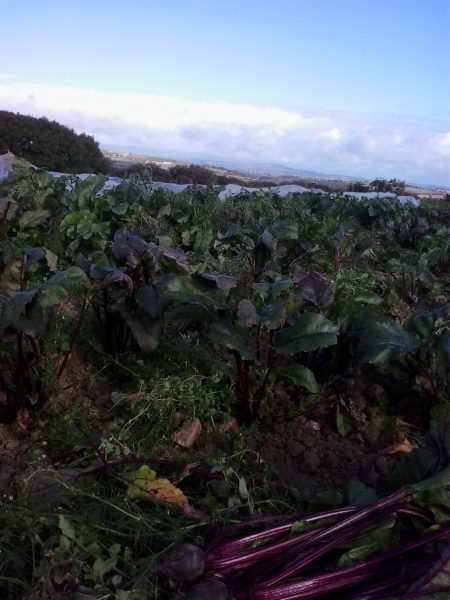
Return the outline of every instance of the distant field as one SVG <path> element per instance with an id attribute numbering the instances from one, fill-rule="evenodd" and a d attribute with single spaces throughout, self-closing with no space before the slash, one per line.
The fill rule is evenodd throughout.
<path id="1" fill-rule="evenodd" d="M 244 170 L 232 169 L 219 166 L 204 165 L 200 163 L 194 163 L 163 157 L 156 157 L 148 155 L 125 152 L 104 150 L 103 154 L 110 160 L 115 168 L 124 170 L 135 164 L 154 164 L 162 169 L 167 170 L 177 166 L 186 166 L 190 164 L 198 164 L 218 175 L 239 179 L 245 184 L 261 180 L 265 182 L 272 182 L 275 186 L 300 180 L 310 187 L 312 186 L 325 185 L 332 190 L 341 190 L 348 189 L 349 179 L 345 177 L 340 178 L 312 176 L 301 177 L 282 175 L 266 172 L 259 176 Z M 436 186 L 432 186 L 407 184 L 404 193 L 408 195 L 413 195 L 420 198 L 444 199 L 450 191 Z"/>

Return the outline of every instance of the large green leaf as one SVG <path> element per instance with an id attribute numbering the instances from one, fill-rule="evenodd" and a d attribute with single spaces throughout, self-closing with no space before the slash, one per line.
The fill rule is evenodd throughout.
<path id="1" fill-rule="evenodd" d="M 39 304 L 44 308 L 55 306 L 64 300 L 70 295 L 79 293 L 84 295 L 90 288 L 90 284 L 88 278 L 81 268 L 77 267 L 71 267 L 65 271 L 55 274 L 44 284 L 39 288 Z"/>
<path id="2" fill-rule="evenodd" d="M 146 313 L 141 309 L 135 310 L 131 310 L 124 304 L 118 306 L 119 312 L 125 320 L 131 331 L 134 338 L 143 352 L 148 353 L 155 351 L 158 347 L 161 333 L 161 318 L 153 318 Z"/>
<path id="3" fill-rule="evenodd" d="M 266 263 L 271 257 L 275 248 L 274 243 L 273 237 L 269 231 L 265 230 L 259 237 L 256 244 L 254 251 L 254 262 L 256 271 L 261 271 L 264 267 Z"/>
<path id="4" fill-rule="evenodd" d="M 253 360 L 254 357 L 252 353 L 248 348 L 246 331 L 241 328 L 236 327 L 228 320 L 223 319 L 212 323 L 209 332 L 210 339 L 215 343 L 228 349 L 237 352 L 243 360 Z"/>
<path id="5" fill-rule="evenodd" d="M 19 224 L 22 229 L 29 227 L 35 227 L 44 223 L 46 223 L 51 215 L 50 211 L 41 209 L 39 210 L 27 211 L 20 217 Z"/>
<path id="6" fill-rule="evenodd" d="M 259 311 L 261 322 L 267 330 L 276 330 L 285 323 L 287 316 L 287 311 L 289 307 L 288 303 L 282 298 L 278 298 L 270 303 L 264 305 L 258 309 Z"/>
<path id="7" fill-rule="evenodd" d="M 69 199 L 72 209 L 82 210 L 89 207 L 96 195 L 101 191 L 107 180 L 107 177 L 101 175 L 99 176 L 90 176 L 82 181 L 78 180 L 70 195 L 70 199 Z"/>
<path id="8" fill-rule="evenodd" d="M 199 280 L 209 289 L 217 288 L 222 290 L 227 291 L 237 286 L 237 278 L 233 276 L 209 274 L 210 273 L 203 273 L 194 275 L 194 279 L 198 282 Z"/>
<path id="9" fill-rule="evenodd" d="M 211 226 L 206 226 L 202 227 L 195 227 L 195 240 L 193 248 L 195 252 L 202 253 L 207 252 L 211 243 L 213 239 L 213 230 Z"/>
<path id="10" fill-rule="evenodd" d="M 294 221 L 286 220 L 276 220 L 270 225 L 269 230 L 273 237 L 279 240 L 294 240 L 298 239 L 298 225 Z"/>
<path id="11" fill-rule="evenodd" d="M 7 327 L 19 328 L 21 318 L 25 313 L 27 307 L 35 298 L 39 290 L 35 289 L 15 293 L 6 298 L 4 296 L 2 302 L 0 305 L 0 333 L 3 333 Z"/>
<path id="12" fill-rule="evenodd" d="M 414 351 L 418 347 L 419 339 L 415 333 L 406 331 L 400 326 L 390 322 L 384 321 L 374 321 L 362 332 L 358 349 L 361 359 L 361 364 L 370 363 L 374 364 L 387 362 L 393 359 Z"/>
<path id="13" fill-rule="evenodd" d="M 313 313 L 305 313 L 299 317 L 293 326 L 285 327 L 279 331 L 275 337 L 273 346 L 278 353 L 285 354 L 292 354 L 300 352 L 308 352 L 319 348 L 331 346 L 337 344 L 337 327 L 322 315 Z"/>
<path id="14" fill-rule="evenodd" d="M 306 366 L 297 364 L 293 364 L 282 368 L 277 371 L 277 375 L 278 377 L 291 380 L 296 386 L 306 388 L 311 394 L 316 394 L 321 392 L 321 388 L 317 382 L 314 373 Z"/>
<path id="15" fill-rule="evenodd" d="M 224 306 L 229 294 L 229 290 L 237 284 L 237 278 L 221 275 L 212 275 L 204 273 L 202 274 L 195 274 L 189 277 L 185 276 L 174 277 L 167 282 L 167 290 L 173 298 L 180 300 L 183 302 L 190 301 L 197 301 L 200 299 L 204 302 L 216 306 Z"/>
<path id="16" fill-rule="evenodd" d="M 267 301 L 267 297 L 271 299 L 277 297 L 284 292 L 287 292 L 293 285 L 293 280 L 289 278 L 281 278 L 277 272 L 277 279 L 271 283 L 253 283 L 252 288 L 258 295 L 262 301 Z M 265 276 L 267 276 L 269 272 L 265 272 Z"/>
<path id="17" fill-rule="evenodd" d="M 164 272 L 172 273 L 187 274 L 191 272 L 191 266 L 188 264 L 186 255 L 180 250 L 168 247 L 160 246 L 158 259 L 159 261 L 159 265 Z"/>
<path id="18" fill-rule="evenodd" d="M 297 294 L 304 299 L 322 309 L 328 307 L 333 301 L 333 293 L 330 284 L 327 279 L 317 272 L 312 271 L 308 271 L 298 278 L 295 283 L 295 289 Z"/>
<path id="19" fill-rule="evenodd" d="M 163 286 L 158 284 L 154 285 L 147 285 L 143 286 L 137 290 L 134 296 L 137 303 L 147 314 L 156 319 L 160 317 L 164 309 L 167 305 L 168 299 L 164 292 Z"/>
<path id="20" fill-rule="evenodd" d="M 426 341 L 430 340 L 433 334 L 435 321 L 436 319 L 433 313 L 417 312 L 409 317 L 404 324 L 404 328 L 408 331 L 415 333 L 421 338 Z"/>
<path id="21" fill-rule="evenodd" d="M 247 299 L 242 299 L 239 304 L 237 316 L 239 324 L 245 327 L 250 327 L 259 323 L 261 320 L 260 316 L 257 313 L 256 309 L 254 305 L 251 301 Z"/>
<path id="22" fill-rule="evenodd" d="M 129 205 L 126 203 L 119 203 L 119 204 L 115 206 L 110 210 L 114 213 L 120 216 L 121 216 L 125 215 L 129 208 Z"/>
<path id="23" fill-rule="evenodd" d="M 83 223 L 93 224 L 95 218 L 94 214 L 88 210 L 80 210 L 68 213 L 62 220 L 60 224 L 60 230 L 63 232 L 68 232 L 69 234 L 73 234 L 74 230 L 73 228 Z"/>
<path id="24" fill-rule="evenodd" d="M 143 263 L 151 273 L 157 270 L 158 261 L 161 250 L 156 244 L 147 242 L 138 236 L 129 232 L 127 229 L 117 230 L 114 236 L 114 240 L 111 246 L 112 253 L 116 260 L 125 262 L 129 268 L 134 268 Z"/>
<path id="25" fill-rule="evenodd" d="M 169 322 L 189 319 L 202 322 L 203 321 L 212 322 L 215 318 L 215 314 L 204 305 L 197 303 L 189 303 L 176 306 L 165 312 L 164 319 Z"/>

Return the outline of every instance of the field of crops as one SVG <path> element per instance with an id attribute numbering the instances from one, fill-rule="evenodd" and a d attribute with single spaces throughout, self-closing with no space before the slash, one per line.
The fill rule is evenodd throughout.
<path id="1" fill-rule="evenodd" d="M 444 201 L 400 202 L 397 198 L 360 199 L 308 192 L 279 195 L 270 191 L 245 192 L 221 201 L 214 189 L 190 187 L 179 193 L 153 188 L 148 177 L 132 175 L 114 188 L 105 188 L 105 176 L 55 178 L 15 158 L 11 175 L 0 184 L 0 410 L 0 591 L 3 599 L 254 599 L 386 600 L 448 598 L 450 593 L 450 492 L 448 481 L 450 438 L 450 202 Z"/>

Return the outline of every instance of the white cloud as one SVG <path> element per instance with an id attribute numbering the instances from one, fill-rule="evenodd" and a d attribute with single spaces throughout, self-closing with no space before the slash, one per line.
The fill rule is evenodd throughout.
<path id="1" fill-rule="evenodd" d="M 302 168 L 367 177 L 384 176 L 405 178 L 410 181 L 423 181 L 450 185 L 450 125 L 444 121 L 418 120 L 333 112 L 321 110 L 307 110 L 232 103 L 218 100 L 214 102 L 189 101 L 178 98 L 125 92 L 103 92 L 58 85 L 28 83 L 0 76 L 0 108 L 54 119 L 71 127 L 76 131 L 92 134 L 105 147 L 128 147 L 159 155 L 213 158 L 259 162 L 281 163 Z"/>

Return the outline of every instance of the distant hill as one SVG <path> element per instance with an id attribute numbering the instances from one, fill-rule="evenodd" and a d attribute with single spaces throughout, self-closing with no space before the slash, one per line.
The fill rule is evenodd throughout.
<path id="1" fill-rule="evenodd" d="M 9 151 L 26 159 L 36 166 L 58 171 L 72 173 L 92 172 L 97 173 L 108 173 L 110 165 L 108 161 L 100 150 L 98 144 L 91 135 L 77 134 L 71 129 L 56 122 L 44 118 L 37 118 L 7 111 L 0 111 L 0 154 Z"/>

